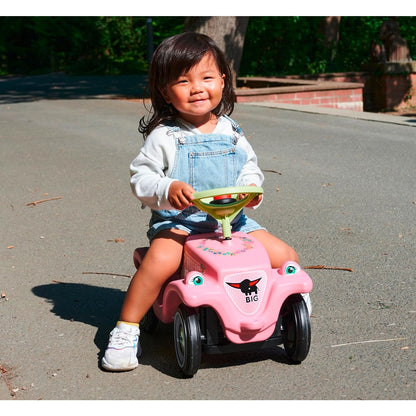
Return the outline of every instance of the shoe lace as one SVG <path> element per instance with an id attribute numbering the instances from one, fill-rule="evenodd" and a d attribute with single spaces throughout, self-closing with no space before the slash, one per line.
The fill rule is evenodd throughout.
<path id="1" fill-rule="evenodd" d="M 125 347 L 128 345 L 134 345 L 134 344 L 137 339 L 137 334 L 128 332 L 122 331 L 117 328 L 116 328 L 112 331 L 111 336 L 110 344 L 109 346 L 114 348 L 121 347 Z"/>

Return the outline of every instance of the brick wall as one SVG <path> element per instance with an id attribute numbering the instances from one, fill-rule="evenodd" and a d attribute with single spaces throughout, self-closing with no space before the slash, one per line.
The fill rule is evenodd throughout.
<path id="1" fill-rule="evenodd" d="M 371 64 L 367 65 L 366 71 L 300 76 L 293 75 L 280 78 L 266 77 L 238 78 L 243 87 L 237 90 L 237 102 L 269 101 L 288 104 L 310 105 L 358 111 L 380 111 L 412 106 L 416 106 L 416 61 L 401 63 Z"/>
<path id="2" fill-rule="evenodd" d="M 385 92 L 385 107 L 389 109 L 406 107 L 416 105 L 416 99 L 415 95 L 416 91 L 416 74 L 411 74 L 409 75 L 382 75 L 380 81 L 382 87 Z"/>
<path id="3" fill-rule="evenodd" d="M 350 110 L 357 111 L 363 111 L 363 100 L 362 87 L 345 89 L 337 89 L 337 86 L 334 82 L 334 89 L 318 90 L 284 92 L 284 87 L 282 87 L 282 92 L 269 92 L 259 93 L 255 95 L 239 95 L 237 92 L 237 102 L 249 102 L 270 101 L 278 103 L 301 105 L 314 105 L 316 106 Z"/>

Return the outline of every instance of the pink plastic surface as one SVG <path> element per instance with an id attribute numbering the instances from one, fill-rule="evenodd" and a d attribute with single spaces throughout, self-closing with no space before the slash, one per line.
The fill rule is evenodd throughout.
<path id="1" fill-rule="evenodd" d="M 180 276 L 173 276 L 164 286 L 154 306 L 155 315 L 164 323 L 172 322 L 179 304 L 183 303 L 190 307 L 210 306 L 216 311 L 221 322 L 226 336 L 232 343 L 263 341 L 272 335 L 283 303 L 289 295 L 297 293 L 309 293 L 312 289 L 312 281 L 307 273 L 303 271 L 297 263 L 287 262 L 279 269 L 272 269 L 265 249 L 256 239 L 247 234 L 238 232 L 232 234 L 232 240 L 225 240 L 221 233 L 190 236 L 185 244 L 183 265 Z M 136 249 L 135 256 L 136 268 L 140 262 L 140 255 L 145 255 L 143 250 L 140 254 Z"/>

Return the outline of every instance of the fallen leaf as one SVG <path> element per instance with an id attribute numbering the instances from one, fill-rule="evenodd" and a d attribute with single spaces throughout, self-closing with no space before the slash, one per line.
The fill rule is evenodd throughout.
<path id="1" fill-rule="evenodd" d="M 124 243 L 125 241 L 124 239 L 120 238 L 115 238 L 117 239 L 112 239 L 106 240 L 109 242 Z"/>

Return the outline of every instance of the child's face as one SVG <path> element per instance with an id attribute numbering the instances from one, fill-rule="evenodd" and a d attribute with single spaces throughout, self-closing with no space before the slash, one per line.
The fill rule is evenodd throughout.
<path id="1" fill-rule="evenodd" d="M 222 98 L 222 93 L 224 86 L 224 75 L 220 73 L 219 69 L 213 56 L 208 52 L 198 63 L 187 72 L 174 81 L 168 84 L 162 93 L 167 103 L 172 104 L 176 109 L 181 117 L 195 126 L 199 127 L 208 121 L 211 115 L 211 111 L 217 107 Z"/>

